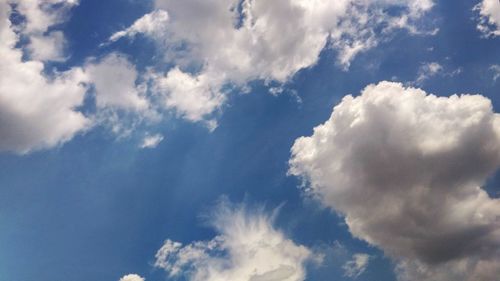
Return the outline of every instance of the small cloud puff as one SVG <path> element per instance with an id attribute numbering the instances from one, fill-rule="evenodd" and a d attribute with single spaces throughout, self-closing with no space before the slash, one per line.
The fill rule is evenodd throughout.
<path id="1" fill-rule="evenodd" d="M 160 134 L 157 134 L 153 135 L 147 135 L 142 141 L 140 145 L 140 148 L 154 148 L 165 138 Z"/>
<path id="2" fill-rule="evenodd" d="M 145 278 L 142 277 L 136 274 L 129 274 L 124 276 L 118 281 L 145 281 Z"/>

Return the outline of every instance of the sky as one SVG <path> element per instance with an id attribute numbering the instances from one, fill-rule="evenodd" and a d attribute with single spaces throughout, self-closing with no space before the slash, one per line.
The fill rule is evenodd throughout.
<path id="1" fill-rule="evenodd" d="M 496 0 L 455 1 L 449 0 L 205 0 L 0 0 L 0 281 L 316 281 L 494 281 L 500 277 L 500 117 L 500 1 Z"/>

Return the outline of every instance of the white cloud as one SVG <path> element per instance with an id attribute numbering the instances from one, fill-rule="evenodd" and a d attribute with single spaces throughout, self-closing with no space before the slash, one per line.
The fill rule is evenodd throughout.
<path id="1" fill-rule="evenodd" d="M 66 42 L 63 33 L 59 31 L 55 31 L 43 36 L 35 36 L 31 38 L 31 41 L 28 47 L 32 59 L 42 61 L 63 61 L 67 59 L 64 55 L 64 46 Z"/>
<path id="2" fill-rule="evenodd" d="M 135 37 L 139 32 L 154 39 L 162 53 L 165 63 L 176 65 L 167 75 L 158 74 L 151 76 L 160 79 L 156 84 L 168 84 L 166 108 L 174 109 L 183 117 L 192 121 L 201 121 L 222 106 L 225 100 L 222 90 L 227 85 L 243 89 L 249 81 L 261 79 L 285 83 L 299 70 L 313 66 L 317 61 L 320 53 L 325 47 L 337 49 L 339 53 L 338 61 L 345 69 L 357 54 L 377 45 L 380 40 L 385 40 L 394 29 L 406 29 L 413 33 L 420 33 L 416 23 L 433 5 L 433 0 L 409 1 L 405 0 L 365 1 L 342 0 L 338 1 L 282 0 L 273 1 L 251 0 L 239 1 L 235 0 L 187 1 L 155 0 L 155 11 L 137 20 L 132 26 L 111 36 L 110 41 L 115 41 L 123 37 Z M 386 10 L 390 7 L 400 7 L 400 13 L 390 15 Z"/>
<path id="3" fill-rule="evenodd" d="M 94 125 L 100 125 L 108 128 L 119 138 L 128 137 L 139 128 L 145 126 L 161 121 L 162 117 L 161 106 L 157 106 L 155 98 L 148 94 L 144 83 L 144 77 L 139 74 L 133 64 L 122 54 L 116 52 L 107 55 L 103 58 L 99 59 L 94 58 L 88 59 L 83 68 L 87 84 L 93 88 L 96 110 L 89 115 Z M 148 146 L 154 145 L 151 141 L 155 139 L 149 139 Z"/>
<path id="4" fill-rule="evenodd" d="M 118 281 L 144 281 L 146 280 L 142 277 L 136 274 L 129 274 L 124 276 Z"/>
<path id="5" fill-rule="evenodd" d="M 446 97 L 436 97 L 416 88 L 404 88 L 400 83 L 382 82 L 365 88 L 359 97 L 346 96 L 334 109 L 330 119 L 315 128 L 312 136 L 298 138 L 292 148 L 292 156 L 290 162 L 290 173 L 304 178 L 310 185 L 308 191 L 326 206 L 343 215 L 350 231 L 354 236 L 380 248 L 399 263 L 398 272 L 400 280 L 423 281 L 431 280 L 478 281 L 495 280 L 500 269 L 500 201 L 489 196 L 481 187 L 500 165 L 500 115 L 493 112 L 491 102 L 485 97 L 478 95 L 466 95 Z"/>
<path id="6" fill-rule="evenodd" d="M 351 278 L 356 278 L 363 274 L 367 267 L 369 263 L 371 256 L 367 254 L 364 254 L 358 253 L 353 255 L 351 260 L 347 261 L 343 266 L 344 271 L 344 275 Z"/>
<path id="7" fill-rule="evenodd" d="M 29 36 L 35 34 L 39 35 L 47 31 L 49 27 L 62 22 L 66 19 L 68 15 L 67 13 L 70 9 L 79 4 L 79 0 L 32 0 L 28 1 L 22 0 L 6 0 L 5 3 L 11 4 L 15 4 L 17 10 L 26 17 L 26 22 L 24 30 Z"/>
<path id="8" fill-rule="evenodd" d="M 497 0 L 484 0 L 478 4 L 474 8 L 474 10 L 479 12 L 479 21 L 477 25 L 477 29 L 486 37 L 495 36 L 500 36 L 500 2 Z"/>
<path id="9" fill-rule="evenodd" d="M 148 135 L 143 139 L 141 144 L 140 147 L 143 148 L 154 148 L 165 138 L 160 134 L 156 134 L 154 135 Z"/>
<path id="10" fill-rule="evenodd" d="M 77 134 L 85 131 L 96 124 L 110 125 L 113 131 L 122 136 L 127 134 L 144 119 L 151 120 L 158 119 L 158 114 L 151 106 L 144 94 L 144 87 L 136 82 L 139 76 L 135 68 L 124 56 L 113 53 L 100 60 L 93 59 L 88 61 L 84 67 L 76 67 L 64 72 L 45 73 L 45 60 L 63 60 L 62 44 L 65 40 L 62 32 L 56 30 L 46 33 L 56 24 L 61 22 L 65 19 L 70 8 L 77 4 L 77 1 L 47 0 L 39 1 L 0 1 L 0 53 L 2 60 L 0 67 L 0 133 L 2 137 L 0 141 L 0 151 L 9 151 L 23 154 L 36 150 L 50 148 L 69 141 Z M 85 115 L 78 110 L 84 105 L 84 100 L 90 85 L 95 89 L 96 111 Z M 9 18 L 14 9 L 26 18 L 25 22 L 14 25 Z M 30 43 L 20 47 L 16 46 L 20 35 L 30 38 Z M 23 50 L 30 54 L 29 59 L 23 58 Z"/>
<path id="11" fill-rule="evenodd" d="M 250 210 L 244 206 L 233 206 L 222 200 L 212 219 L 212 224 L 218 233 L 216 237 L 209 241 L 199 241 L 184 245 L 167 239 L 161 249 L 157 252 L 155 266 L 163 269 L 172 277 L 179 277 L 183 276 L 192 281 L 262 281 L 266 280 L 285 281 L 297 281 L 305 279 L 305 271 L 304 264 L 313 254 L 304 246 L 297 245 L 273 226 L 273 216 L 266 215 L 263 210 Z"/>
<path id="12" fill-rule="evenodd" d="M 144 16 L 136 21 L 128 28 L 122 31 L 120 31 L 112 35 L 109 40 L 113 42 L 123 37 L 131 37 L 135 36 L 140 33 L 143 33 L 152 36 L 160 36 L 162 32 L 166 32 L 166 25 L 167 27 L 169 17 L 167 12 L 162 10 L 158 10 Z"/>
<path id="13" fill-rule="evenodd" d="M 167 73 L 166 76 L 157 76 L 153 79 L 154 83 L 154 91 L 163 98 L 163 101 L 166 108 L 174 109 L 178 115 L 192 121 L 201 121 L 203 120 L 221 106 L 225 99 L 224 95 L 220 94 L 220 89 L 221 85 L 217 85 L 214 80 L 209 77 L 205 74 L 201 74 L 196 76 L 184 72 L 177 68 L 174 68 Z"/>
<path id="14" fill-rule="evenodd" d="M 54 31 L 48 32 L 49 28 L 64 21 L 68 15 L 69 10 L 80 3 L 76 0 L 32 0 L 28 1 L 16 0 L 5 0 L 6 5 L 15 4 L 16 10 L 26 17 L 26 22 L 21 26 L 16 27 L 23 35 L 29 38 L 30 42 L 27 47 L 32 59 L 42 61 L 61 61 L 65 60 L 64 51 L 65 40 L 63 34 L 59 31 Z"/>
<path id="15" fill-rule="evenodd" d="M 164 55 L 164 62 L 175 66 L 164 74 L 149 71 L 143 77 L 123 55 L 113 54 L 99 60 L 90 60 L 82 67 L 75 67 L 63 73 L 45 74 L 45 62 L 50 61 L 62 61 L 66 60 L 64 35 L 56 26 L 67 19 L 69 10 L 78 4 L 78 0 L 39 0 L 27 1 L 11 0 L 1 2 L 0 45 L 2 56 L 0 95 L 6 97 L 0 103 L 4 117 L 0 123 L 0 128 L 4 137 L 0 142 L 0 150 L 24 153 L 61 144 L 96 124 L 110 124 L 113 131 L 121 136 L 127 135 L 144 120 L 160 120 L 162 109 L 173 110 L 180 117 L 195 122 L 204 122 L 211 131 L 217 127 L 216 112 L 225 104 L 227 92 L 234 88 L 245 89 L 248 82 L 255 79 L 272 80 L 284 83 L 299 70 L 315 64 L 321 51 L 330 39 L 341 54 L 352 46 L 370 41 L 375 46 L 378 40 L 375 28 L 385 26 L 383 34 L 395 28 L 406 28 L 412 32 L 415 21 L 432 6 L 432 1 L 363 1 L 355 4 L 350 0 L 333 2 L 293 0 L 265 1 L 243 1 L 240 12 L 237 0 L 215 0 L 211 2 L 156 0 L 155 5 L 156 10 L 136 21 L 131 27 L 112 36 L 111 41 L 143 33 L 155 40 Z M 77 109 L 82 107 L 88 86 L 94 86 L 97 112 L 83 114 Z M 9 20 L 11 9 L 16 9 L 26 20 L 13 26 Z M 382 11 L 389 6 L 401 6 L 403 13 L 391 16 Z M 29 40 L 25 45 L 16 46 L 20 35 Z M 348 57 L 353 57 L 354 52 L 350 51 Z M 360 20 L 349 22 L 353 17 Z M 393 24 L 397 19 L 401 24 Z"/>
<path id="16" fill-rule="evenodd" d="M 10 2 L 0 1 L 0 56 L 2 60 L 0 67 L 0 133 L 2 137 L 0 141 L 0 150 L 21 153 L 27 153 L 34 150 L 53 147 L 69 140 L 76 134 L 83 131 L 89 127 L 90 121 L 82 114 L 75 109 L 82 105 L 86 89 L 82 83 L 85 82 L 85 76 L 81 69 L 75 68 L 63 73 L 55 73 L 50 76 L 43 74 L 44 64 L 38 60 L 22 60 L 22 49 L 14 47 L 19 39 L 15 31 L 18 27 L 12 25 L 9 19 L 11 11 Z M 26 16 L 27 22 L 23 32 L 42 32 L 63 16 L 53 10 L 50 14 L 50 18 L 38 5 L 39 1 L 21 1 L 16 8 Z"/>
<path id="17" fill-rule="evenodd" d="M 147 99 L 140 95 L 140 91 L 136 83 L 138 76 L 134 66 L 122 55 L 116 53 L 112 53 L 99 61 L 94 61 L 90 62 L 85 66 L 84 71 L 88 78 L 89 82 L 94 85 L 96 93 L 96 105 L 100 108 L 112 108 L 128 110 L 141 111 L 146 110 L 149 105 Z"/>
<path id="18" fill-rule="evenodd" d="M 421 86 L 425 81 L 434 77 L 454 77 L 462 73 L 462 68 L 460 67 L 453 70 L 449 70 L 449 68 L 442 65 L 437 62 L 427 62 L 422 64 L 418 70 L 418 74 L 416 80 L 410 84 L 414 85 Z"/>

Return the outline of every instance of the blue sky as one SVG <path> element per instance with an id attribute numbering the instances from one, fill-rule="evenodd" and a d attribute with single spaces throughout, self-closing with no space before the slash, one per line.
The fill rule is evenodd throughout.
<path id="1" fill-rule="evenodd" d="M 277 1 L 268 7 L 261 1 L 208 1 L 197 10 L 198 1 L 138 1 L 54 0 L 18 1 L 0 0 L 2 41 L 14 40 L 15 44 L 0 43 L 4 67 L 0 67 L 0 119 L 0 167 L 0 281 L 98 281 L 223 280 L 347 280 L 491 280 L 500 272 L 499 178 L 494 174 L 500 163 L 500 145 L 500 98 L 500 13 L 499 1 L 360 1 L 358 11 L 350 0 L 311 8 L 307 3 L 300 8 L 325 18 L 287 15 L 299 1 Z M 228 34 L 220 15 L 228 13 L 232 2 L 248 6 L 249 14 L 240 11 L 236 18 L 244 22 L 251 16 L 266 23 L 249 31 L 250 37 Z M 403 208 L 392 217 L 379 208 L 387 198 L 395 199 L 388 209 L 410 202 L 433 211 L 433 215 L 423 214 L 420 222 L 430 234 L 408 225 L 413 213 Z M 348 112 L 366 108 L 365 130 L 339 129 L 341 108 Z M 380 163 L 396 171 L 394 177 L 385 184 L 368 180 L 373 174 L 387 176 Z M 399 188 L 418 193 L 422 185 L 434 194 L 412 198 L 399 194 Z M 421 149 L 421 157 L 401 159 L 398 148 Z M 364 169 L 332 171 L 337 162 L 347 167 L 360 157 Z M 378 142 L 377 132 L 409 136 L 405 141 L 387 140 Z M 166 260 L 158 256 L 166 241 L 176 241 L 184 245 L 167 251 Z M 433 169 L 397 171 L 407 166 L 436 163 Z M 387 149 L 388 160 L 379 155 L 369 159 L 370 148 Z M 357 41 L 363 48 L 345 61 L 341 60 Z M 433 94 L 447 99 L 443 102 L 418 97 L 416 87 L 429 97 Z M 437 252 L 430 249 L 444 237 L 452 243 Z M 454 94 L 480 94 L 471 100 L 446 98 Z M 133 23 L 148 14 L 156 16 L 141 27 Z M 357 107 L 342 99 L 348 94 L 359 98 Z M 407 111 L 421 118 L 416 124 L 404 119 Z M 461 231 L 474 233 L 480 226 L 490 231 L 460 237 Z M 16 23 L 12 16 L 15 11 L 24 16 L 26 22 Z M 377 114 L 368 112 L 385 102 L 389 104 Z M 409 20 L 397 28 L 390 24 L 403 17 Z M 153 11 L 165 11 L 169 20 L 163 21 Z M 43 71 L 31 70 L 31 61 L 41 64 Z M 57 35 L 65 39 L 36 43 Z M 343 190 L 365 191 L 371 198 Z M 482 116 L 478 122 L 466 119 L 477 113 Z M 370 19 L 366 25 L 356 24 L 362 16 Z M 200 256 L 183 261 L 182 253 Z M 116 41 L 109 38 L 119 31 L 125 31 Z M 256 256 L 270 260 L 266 265 L 259 264 Z M 200 33 L 183 30 L 192 24 Z M 381 104 L 373 101 L 377 95 L 385 97 Z M 243 53 L 251 64 L 234 56 Z M 251 245 L 255 234 L 263 241 Z M 297 33 L 282 28 L 287 22 Z M 434 218 L 444 226 L 435 226 L 429 220 Z M 414 273 L 415 266 L 422 266 L 424 272 Z M 447 203 L 434 205 L 432 197 Z M 427 175 L 435 181 L 417 180 Z M 424 243 L 410 241 L 418 235 Z M 147 137 L 158 137 L 146 146 Z M 295 140 L 304 137 L 304 148 Z M 332 133 L 321 135 L 314 128 Z M 339 144 L 349 138 L 344 150 Z M 257 43 L 244 41 L 253 36 Z M 468 264 L 465 272 L 458 263 Z M 480 28 L 487 20 L 489 29 Z M 350 262 L 364 256 L 358 264 Z M 405 109 L 402 104 L 416 104 Z M 215 250 L 208 247 L 215 240 Z"/>

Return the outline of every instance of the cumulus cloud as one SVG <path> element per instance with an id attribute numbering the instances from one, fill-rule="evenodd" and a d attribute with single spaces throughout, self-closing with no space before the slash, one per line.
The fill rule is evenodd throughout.
<path id="1" fill-rule="evenodd" d="M 90 124 L 90 120 L 75 109 L 83 103 L 86 87 L 82 84 L 86 79 L 80 68 L 74 68 L 62 73 L 57 72 L 49 76 L 43 73 L 44 69 L 44 63 L 38 60 L 23 60 L 23 54 L 22 49 L 16 47 L 19 37 L 18 32 L 26 33 L 26 36 L 39 36 L 51 26 L 59 21 L 65 8 L 73 5 L 75 1 L 43 1 L 43 3 L 60 3 L 58 10 L 49 9 L 42 6 L 40 1 L 0 1 L 0 52 L 2 60 L 0 68 L 0 151 L 12 151 L 18 153 L 27 153 L 34 150 L 53 147 L 69 140 L 76 134 L 85 130 Z M 27 18 L 22 29 L 10 22 L 9 17 L 14 7 Z"/>
<path id="2" fill-rule="evenodd" d="M 346 68 L 357 54 L 375 46 L 395 29 L 406 29 L 413 33 L 420 33 L 417 22 L 433 5 L 433 0 L 408 1 L 404 0 L 364 1 L 343 0 L 339 1 L 280 0 L 276 1 L 249 0 L 241 1 L 234 0 L 188 1 L 156 0 L 154 11 L 139 19 L 127 29 L 117 32 L 110 37 L 111 42 L 124 37 L 132 38 L 141 33 L 153 39 L 157 44 L 166 63 L 176 65 L 169 73 L 152 76 L 160 79 L 156 84 L 168 86 L 155 88 L 166 97 L 166 107 L 175 109 L 182 117 L 192 121 L 199 121 L 218 109 L 225 101 L 223 88 L 229 86 L 242 89 L 251 80 L 271 80 L 284 84 L 299 70 L 315 65 L 320 53 L 326 47 L 338 50 L 338 63 Z M 395 13 L 387 13 L 388 8 L 397 8 Z"/>
<path id="3" fill-rule="evenodd" d="M 43 33 L 56 24 L 63 22 L 67 18 L 69 9 L 70 9 L 79 4 L 79 0 L 34 0 L 30 1 L 18 0 L 5 0 L 2 2 L 15 5 L 17 10 L 26 17 L 24 29 L 28 34 L 34 34 Z"/>
<path id="4" fill-rule="evenodd" d="M 145 279 L 140 276 L 136 274 L 129 274 L 124 276 L 118 281 L 145 281 Z"/>
<path id="5" fill-rule="evenodd" d="M 270 280 L 281 281 L 297 281 L 305 279 L 305 271 L 304 264 L 312 255 L 311 251 L 305 247 L 296 244 L 273 226 L 274 216 L 266 214 L 262 209 L 252 210 L 244 206 L 232 205 L 223 199 L 210 220 L 218 235 L 209 241 L 197 241 L 185 245 L 167 239 L 156 255 L 155 267 L 162 268 L 172 277 L 184 277 L 188 280 L 195 281 L 258 281 Z"/>
<path id="6" fill-rule="evenodd" d="M 0 2 L 1 21 L 0 28 L 2 58 L 0 95 L 7 97 L 0 102 L 4 118 L 0 126 L 4 137 L 0 142 L 0 150 L 24 153 L 61 144 L 96 124 L 111 124 L 112 130 L 121 136 L 128 134 L 145 119 L 160 119 L 162 110 L 172 110 L 180 117 L 193 122 L 203 122 L 211 131 L 217 127 L 215 116 L 227 99 L 227 93 L 234 89 L 245 89 L 249 81 L 259 79 L 284 83 L 298 71 L 315 64 L 324 46 L 338 49 L 340 64 L 347 65 L 356 53 L 375 45 L 395 28 L 405 28 L 412 32 L 416 30 L 416 21 L 433 6 L 432 0 L 410 1 L 391 0 L 381 1 L 360 1 L 344 0 L 335 2 L 291 0 L 259 1 L 214 0 L 210 2 L 157 0 L 154 11 L 139 19 L 128 28 L 111 36 L 110 41 L 142 34 L 153 38 L 160 48 L 165 62 L 173 67 L 164 73 L 150 70 L 140 74 L 123 55 L 112 54 L 100 59 L 90 59 L 85 65 L 62 72 L 47 73 L 45 66 L 47 61 L 62 61 L 66 60 L 64 35 L 56 26 L 65 21 L 71 8 L 79 4 L 77 0 L 40 0 L 28 1 L 11 0 Z M 94 89 L 97 111 L 90 116 L 79 111 L 84 105 L 84 98 L 90 87 Z M 22 19 L 13 23 L 9 19 L 12 12 L 20 13 Z M 386 13 L 387 7 L 399 7 L 396 13 Z M 24 108 L 20 104 L 26 105 L 26 100 L 34 101 Z M 20 43 L 21 36 L 28 41 Z M 128 113 L 136 115 L 131 120 Z"/>
<path id="7" fill-rule="evenodd" d="M 479 21 L 477 25 L 477 28 L 484 36 L 489 37 L 500 36 L 500 2 L 497 0 L 484 0 L 477 4 L 474 8 L 475 11 L 479 12 Z"/>
<path id="8" fill-rule="evenodd" d="M 163 98 L 164 106 L 172 109 L 176 111 L 178 115 L 192 121 L 199 121 L 203 120 L 221 106 L 225 99 L 225 95 L 222 95 L 218 86 L 212 84 L 213 80 L 207 74 L 202 74 L 195 76 L 182 71 L 178 68 L 174 68 L 167 73 L 166 76 L 155 76 L 153 90 Z"/>
<path id="9" fill-rule="evenodd" d="M 88 114 L 94 126 L 100 125 L 109 129 L 119 138 L 128 137 L 138 129 L 146 127 L 151 124 L 156 123 L 162 120 L 162 107 L 157 105 L 156 99 L 148 93 L 145 84 L 145 77 L 137 71 L 135 67 L 124 54 L 113 52 L 100 59 L 94 58 L 89 58 L 82 68 L 85 76 L 86 82 L 95 103 L 95 109 Z M 149 143 L 149 147 L 152 148 L 152 143 Z"/>
<path id="10" fill-rule="evenodd" d="M 18 12 L 23 15 L 26 19 L 21 25 L 16 26 L 16 30 L 29 39 L 29 43 L 27 49 L 33 60 L 46 61 L 54 60 L 55 61 L 61 61 L 65 60 L 64 51 L 65 40 L 63 34 L 59 31 L 49 31 L 49 28 L 64 21 L 68 15 L 68 11 L 80 2 L 77 0 L 35 0 L 31 1 L 13 0 L 3 0 L 8 5 L 13 5 Z"/>
<path id="11" fill-rule="evenodd" d="M 360 276 L 366 269 L 369 263 L 370 259 L 370 255 L 366 254 L 358 253 L 353 255 L 351 260 L 347 261 L 343 266 L 344 271 L 344 275 L 351 278 L 356 278 Z"/>
<path id="12" fill-rule="evenodd" d="M 110 54 L 101 59 L 89 59 L 84 66 L 71 68 L 66 72 L 47 71 L 44 64 L 48 60 L 64 60 L 62 46 L 65 40 L 62 32 L 54 30 L 54 26 L 66 19 L 69 9 L 78 3 L 77 1 L 49 0 L 37 1 L 0 1 L 0 52 L 2 59 L 0 66 L 0 151 L 9 151 L 23 154 L 36 150 L 50 148 L 66 142 L 95 125 L 108 125 L 120 136 L 126 135 L 142 120 L 158 120 L 158 114 L 145 95 L 145 89 L 138 81 L 140 77 L 135 68 L 125 56 L 115 53 Z M 84 106 L 85 98 L 90 88 L 94 89 L 95 111 L 84 114 L 79 110 Z M 22 15 L 23 20 L 12 22 L 10 16 L 14 12 Z M 26 46 L 19 43 L 21 35 L 30 39 Z M 30 56 L 24 57 L 24 52 Z"/>
<path id="13" fill-rule="evenodd" d="M 366 87 L 359 97 L 347 96 L 335 107 L 331 116 L 325 123 L 316 127 L 312 136 L 297 139 L 291 150 L 290 174 L 301 177 L 309 183 L 307 191 L 326 206 L 343 215 L 350 231 L 354 236 L 380 248 L 398 263 L 397 272 L 400 280 L 416 281 L 433 280 L 487 281 L 497 279 L 500 268 L 500 201 L 489 196 L 481 187 L 500 165 L 500 115 L 493 112 L 490 100 L 480 95 L 454 95 L 450 97 L 438 97 L 415 88 L 406 88 L 399 83 L 381 82 Z"/>

